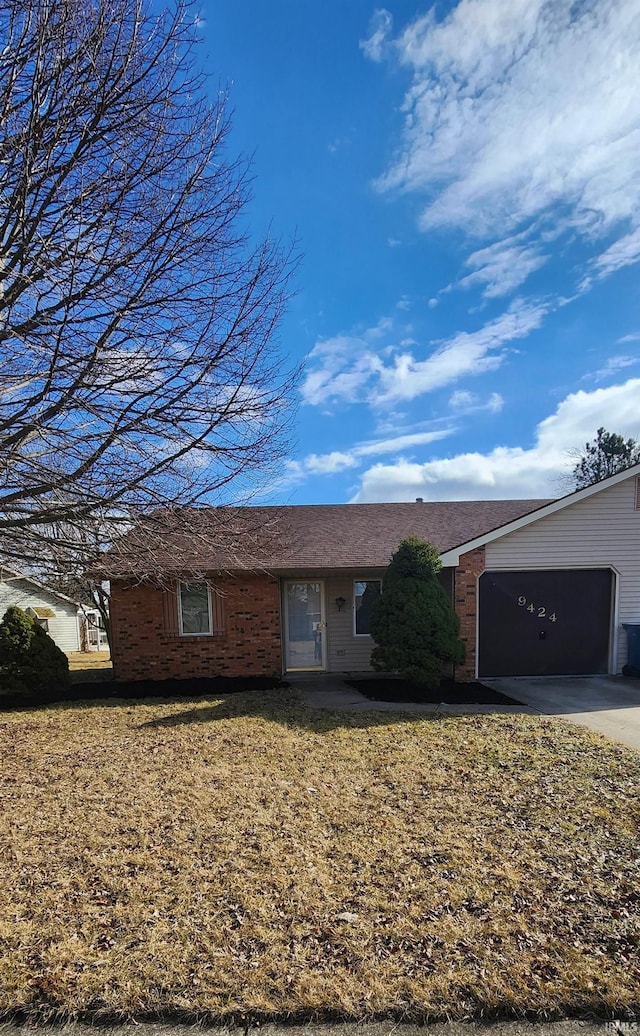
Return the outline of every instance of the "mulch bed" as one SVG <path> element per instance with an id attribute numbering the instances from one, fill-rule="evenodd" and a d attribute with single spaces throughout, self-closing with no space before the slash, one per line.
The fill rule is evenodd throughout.
<path id="1" fill-rule="evenodd" d="M 496 705 L 522 705 L 522 703 L 478 682 L 458 683 L 451 680 L 443 680 L 439 688 L 435 690 L 428 689 L 401 678 L 389 677 L 379 678 L 354 678 L 345 682 L 372 701 L 407 703 L 445 703 L 451 705 L 467 704 Z"/>
<path id="2" fill-rule="evenodd" d="M 48 705 L 65 702 L 112 699 L 135 699 L 219 697 L 228 694 L 251 691 L 264 691 L 289 686 L 289 684 L 276 678 L 262 677 L 211 677 L 213 678 L 153 680 L 122 682 L 113 681 L 73 683 L 63 690 L 36 695 L 0 694 L 0 710 Z"/>

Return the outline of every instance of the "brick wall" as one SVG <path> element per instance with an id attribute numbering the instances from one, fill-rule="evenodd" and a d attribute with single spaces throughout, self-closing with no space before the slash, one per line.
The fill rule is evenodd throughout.
<path id="1" fill-rule="evenodd" d="M 211 636 L 179 636 L 177 629 L 176 597 L 160 588 L 145 584 L 134 586 L 114 580 L 111 586 L 112 649 L 115 680 L 190 678 L 220 676 L 280 676 L 282 669 L 279 584 L 276 577 L 250 575 L 214 583 L 223 591 L 222 612 L 224 619 L 224 632 Z"/>
<path id="2" fill-rule="evenodd" d="M 455 571 L 454 595 L 455 609 L 460 621 L 460 635 L 466 645 L 466 658 L 464 663 L 455 669 L 455 679 L 461 682 L 476 680 L 477 626 L 477 608 L 478 578 L 485 568 L 485 549 L 483 545 L 460 556 L 459 564 Z"/>

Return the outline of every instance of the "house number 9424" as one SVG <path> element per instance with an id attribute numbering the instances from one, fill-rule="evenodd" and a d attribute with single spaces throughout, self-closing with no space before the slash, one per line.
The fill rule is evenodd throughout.
<path id="1" fill-rule="evenodd" d="M 557 617 L 555 612 L 548 614 L 546 606 L 537 606 L 532 602 L 527 599 L 524 595 L 520 595 L 517 602 L 519 606 L 525 608 L 525 610 L 535 615 L 539 618 L 546 618 L 552 622 L 557 622 Z"/>

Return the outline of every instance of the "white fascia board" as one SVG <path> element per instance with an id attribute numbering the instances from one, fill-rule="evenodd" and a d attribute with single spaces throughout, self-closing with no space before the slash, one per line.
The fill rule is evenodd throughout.
<path id="1" fill-rule="evenodd" d="M 582 489 L 560 498 L 498 528 L 459 545 L 441 554 L 440 559 L 443 567 L 457 566 L 461 555 L 521 529 L 565 508 L 588 498 L 627 479 L 640 476 L 640 463 Z"/>

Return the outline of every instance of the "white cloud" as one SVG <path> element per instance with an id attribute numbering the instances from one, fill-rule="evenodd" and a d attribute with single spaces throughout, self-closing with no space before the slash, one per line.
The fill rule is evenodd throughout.
<path id="1" fill-rule="evenodd" d="M 620 344 L 632 342 L 640 341 L 640 332 L 636 332 L 625 335 L 621 337 L 616 340 L 616 344 Z"/>
<path id="2" fill-rule="evenodd" d="M 633 231 L 625 235 L 616 241 L 599 256 L 595 263 L 595 276 L 600 279 L 620 268 L 637 262 L 640 258 L 640 226 Z"/>
<path id="3" fill-rule="evenodd" d="M 373 15 L 369 26 L 369 38 L 360 41 L 359 45 L 367 57 L 376 62 L 382 61 L 385 45 L 392 28 L 393 20 L 390 12 L 383 8 L 376 10 Z"/>
<path id="4" fill-rule="evenodd" d="M 442 439 L 452 434 L 454 429 L 441 429 L 425 432 L 409 433 L 387 439 L 363 443 L 355 447 L 353 451 L 355 456 L 360 457 L 390 453 L 395 453 L 414 447 L 425 445 Z"/>
<path id="5" fill-rule="evenodd" d="M 525 337 L 540 325 L 546 312 L 543 304 L 529 306 L 516 303 L 503 314 L 475 332 L 460 332 L 442 344 L 426 360 L 418 359 L 411 353 L 406 352 L 395 356 L 392 364 L 384 366 L 376 372 L 379 380 L 379 387 L 374 397 L 376 404 L 385 404 L 403 400 L 410 400 L 455 382 L 464 376 L 481 374 L 498 368 L 506 355 L 504 347 L 508 342 Z"/>
<path id="6" fill-rule="evenodd" d="M 452 394 L 449 400 L 449 406 L 453 409 L 463 409 L 474 405 L 478 398 L 471 392 L 464 390 L 458 390 Z"/>
<path id="7" fill-rule="evenodd" d="M 309 355 L 307 371 L 301 386 L 301 393 L 305 402 L 313 405 L 326 404 L 337 399 L 346 402 L 354 402 L 359 400 L 365 387 L 382 365 L 382 361 L 371 349 L 366 335 L 340 335 L 318 342 Z"/>
<path id="8" fill-rule="evenodd" d="M 567 475 L 574 463 L 569 451 L 580 448 L 594 437 L 599 426 L 627 437 L 640 438 L 640 417 L 638 406 L 640 379 L 631 379 L 622 384 L 589 392 L 579 391 L 566 397 L 552 414 L 537 426 L 534 445 L 530 448 L 500 446 L 485 454 L 471 452 L 422 464 L 400 460 L 394 464 L 376 464 L 364 473 L 355 501 L 413 500 L 417 495 L 432 500 L 523 498 L 558 496 L 560 478 Z"/>
<path id="9" fill-rule="evenodd" d="M 356 466 L 357 462 L 354 456 L 350 453 L 338 451 L 334 451 L 325 455 L 312 454 L 306 457 L 302 466 L 304 471 L 314 474 L 331 474 L 339 472 L 348 468 Z"/>
<path id="10" fill-rule="evenodd" d="M 465 288 L 477 285 L 484 285 L 483 295 L 487 298 L 496 298 L 509 294 L 522 284 L 532 272 L 544 265 L 546 258 L 536 247 L 523 243 L 516 237 L 512 237 L 473 252 L 467 259 L 465 265 L 473 271 L 458 282 L 458 286 Z"/>
<path id="11" fill-rule="evenodd" d="M 504 399 L 498 392 L 492 392 L 487 401 L 483 402 L 476 394 L 463 390 L 458 390 L 452 394 L 449 400 L 449 405 L 451 409 L 460 412 L 469 413 L 481 411 L 485 410 L 494 413 L 498 413 L 503 409 L 504 403 Z"/>
<path id="12" fill-rule="evenodd" d="M 464 376 L 477 375 L 494 370 L 504 361 L 507 343 L 524 338 L 540 326 L 548 308 L 543 304 L 526 304 L 515 302 L 500 316 L 474 332 L 460 332 L 439 345 L 424 359 L 405 348 L 389 347 L 376 352 L 372 345 L 392 329 L 386 325 L 381 332 L 382 321 L 372 329 L 359 335 L 342 335 L 318 343 L 309 355 L 307 371 L 301 390 L 304 401 L 314 405 L 331 403 L 338 400 L 345 402 L 366 402 L 375 406 L 407 401 L 454 383 Z"/>
<path id="13" fill-rule="evenodd" d="M 636 357 L 625 355 L 617 355 L 608 358 L 604 366 L 592 373 L 584 376 L 585 379 L 596 380 L 602 380 L 618 373 L 622 370 L 629 367 L 640 363 L 640 357 Z"/>
<path id="14" fill-rule="evenodd" d="M 377 183 L 380 188 L 423 192 L 427 198 L 421 220 L 422 228 L 453 227 L 500 239 L 537 223 L 537 231 L 561 225 L 588 238 L 618 235 L 596 262 L 595 276 L 602 277 L 640 257 L 640 80 L 637 69 L 640 46 L 640 0 L 461 0 L 440 22 L 434 10 L 414 20 L 395 40 L 387 40 L 385 52 L 413 71 L 413 81 L 404 101 L 405 121 L 403 141 L 394 163 Z M 543 261 L 543 256 L 524 248 L 517 259 L 520 279 Z M 485 284 L 496 293 L 501 282 L 488 263 Z M 380 43 L 373 56 L 379 61 L 383 53 Z M 481 267 L 471 276 L 481 283 Z"/>
<path id="15" fill-rule="evenodd" d="M 311 454 L 300 461 L 288 461 L 286 473 L 288 481 L 298 482 L 311 475 L 335 474 L 359 466 L 363 458 L 388 454 L 398 454 L 402 451 L 431 443 L 442 439 L 453 433 L 453 427 L 434 430 L 414 432 L 388 438 L 363 442 L 355 445 L 346 451 L 333 451 L 325 455 Z"/>

